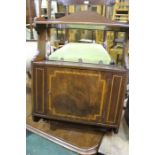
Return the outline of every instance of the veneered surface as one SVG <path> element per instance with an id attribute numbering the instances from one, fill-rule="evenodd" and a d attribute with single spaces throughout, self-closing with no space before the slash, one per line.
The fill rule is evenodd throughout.
<path id="1" fill-rule="evenodd" d="M 28 116 L 26 121 L 27 125 L 29 125 L 51 136 L 53 136 L 59 139 L 64 141 L 65 142 L 77 147 L 81 149 L 90 149 L 95 148 L 99 145 L 101 140 L 103 136 L 103 133 L 98 131 L 93 131 L 92 129 L 81 127 L 77 125 L 71 125 L 70 123 L 64 124 L 66 123 L 61 124 L 63 123 L 58 124 L 60 123 L 51 122 L 51 125 L 49 121 L 40 120 L 39 122 L 34 122 L 32 119 L 32 115 Z"/>

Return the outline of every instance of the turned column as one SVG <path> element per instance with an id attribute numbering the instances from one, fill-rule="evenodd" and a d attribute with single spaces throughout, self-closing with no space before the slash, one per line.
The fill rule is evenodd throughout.
<path id="1" fill-rule="evenodd" d="M 43 24 L 36 24 L 35 30 L 36 29 L 38 35 L 37 46 L 38 53 L 34 60 L 35 61 L 39 61 L 47 59 L 46 58 L 46 46 L 47 32 L 47 27 L 46 29 L 47 26 Z"/>

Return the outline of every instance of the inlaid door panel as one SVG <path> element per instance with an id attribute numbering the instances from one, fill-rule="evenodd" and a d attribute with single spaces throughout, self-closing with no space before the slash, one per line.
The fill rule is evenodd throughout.
<path id="1" fill-rule="evenodd" d="M 107 85 L 106 76 L 102 75 L 101 72 L 97 71 L 82 70 L 78 69 L 56 68 L 50 68 L 47 70 L 48 80 L 48 111 L 48 115 L 63 118 L 75 120 L 83 120 L 99 122 L 103 122 L 104 116 L 105 97 L 107 88 L 106 89 Z"/>

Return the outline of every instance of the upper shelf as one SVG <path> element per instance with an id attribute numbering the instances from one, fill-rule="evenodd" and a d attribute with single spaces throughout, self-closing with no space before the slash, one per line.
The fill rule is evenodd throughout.
<path id="1" fill-rule="evenodd" d="M 43 20 L 39 19 L 39 18 L 35 20 L 35 23 L 38 24 L 83 24 L 88 25 L 86 24 L 93 25 L 103 25 L 113 27 L 124 27 L 128 28 L 129 26 L 129 24 L 127 23 L 116 22 L 108 19 L 94 12 L 90 11 L 82 11 L 84 12 L 79 12 L 68 15 L 65 16 L 57 19 L 45 20 L 45 19 Z"/>
<path id="2" fill-rule="evenodd" d="M 57 0 L 58 2 L 59 3 L 65 5 L 75 5 L 84 4 L 97 5 L 102 5 L 106 3 L 106 0 Z"/>

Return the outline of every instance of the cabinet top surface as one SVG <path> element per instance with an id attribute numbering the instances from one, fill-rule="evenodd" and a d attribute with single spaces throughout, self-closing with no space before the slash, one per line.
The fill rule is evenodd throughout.
<path id="1" fill-rule="evenodd" d="M 110 65 L 96 64 L 81 63 L 79 62 L 73 62 L 59 61 L 55 61 L 49 60 L 51 61 L 45 60 L 43 61 L 33 62 L 34 65 L 49 66 L 65 67 L 74 68 L 86 69 L 99 70 L 112 70 L 117 72 L 121 71 L 119 72 L 127 72 L 127 68 L 126 70 L 123 66 Z"/>

